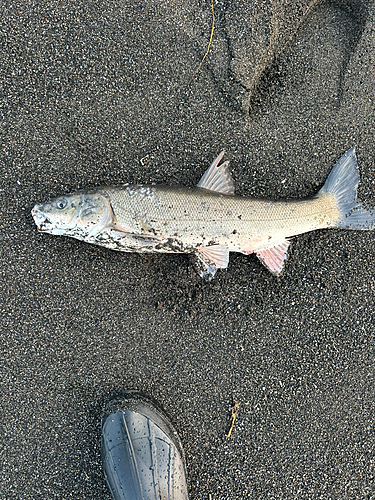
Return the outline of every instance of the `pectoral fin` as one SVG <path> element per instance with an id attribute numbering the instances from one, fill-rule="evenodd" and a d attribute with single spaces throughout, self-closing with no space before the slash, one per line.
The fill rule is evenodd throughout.
<path id="1" fill-rule="evenodd" d="M 287 254 L 290 243 L 289 241 L 285 240 L 281 243 L 271 248 L 265 250 L 257 251 L 256 254 L 259 259 L 273 274 L 278 275 L 283 271 L 284 263 L 287 258 Z"/>
<path id="2" fill-rule="evenodd" d="M 109 228 L 104 231 L 95 237 L 95 239 L 90 241 L 92 243 L 98 244 L 114 250 L 124 251 L 125 252 L 139 252 L 139 253 L 156 251 L 156 246 L 161 243 L 160 238 L 154 237 L 147 235 L 141 235 L 129 233 L 117 229 Z"/>
<path id="3" fill-rule="evenodd" d="M 196 263 L 200 276 L 210 281 L 215 274 L 218 268 L 227 268 L 229 261 L 229 251 L 226 246 L 222 246 L 217 244 L 218 245 L 214 245 L 197 247 L 196 251 L 196 255 L 197 259 Z"/>

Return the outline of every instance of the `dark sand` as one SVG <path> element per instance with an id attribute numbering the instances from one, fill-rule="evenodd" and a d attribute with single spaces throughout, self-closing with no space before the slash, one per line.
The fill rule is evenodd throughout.
<path id="1" fill-rule="evenodd" d="M 210 55 L 190 85 L 190 80 L 206 50 L 211 27 L 210 1 L 192 1 L 20 2 L 1 2 L 0 104 L 1 122 L 1 273 L 2 277 L 0 379 L 1 499 L 109 499 L 101 467 L 100 450 L 100 420 L 103 403 L 123 389 L 140 389 L 159 401 L 180 434 L 186 453 L 190 499 L 297 499 L 375 499 L 374 463 L 375 459 L 374 233 L 327 230 L 294 238 L 283 278 L 275 279 L 255 258 L 232 254 L 228 270 L 218 272 L 212 284 L 200 280 L 187 256 L 119 254 L 72 240 L 38 233 L 29 212 L 34 204 L 60 194 L 105 183 L 136 182 L 194 185 L 220 150 L 226 148 L 238 194 L 297 199 L 317 192 L 337 159 L 355 143 L 361 176 L 360 197 L 375 206 L 374 111 L 375 18 L 373 1 L 295 2 L 269 2 L 215 1 L 216 25 Z M 225 440 L 233 399 L 241 407 L 230 439 Z"/>

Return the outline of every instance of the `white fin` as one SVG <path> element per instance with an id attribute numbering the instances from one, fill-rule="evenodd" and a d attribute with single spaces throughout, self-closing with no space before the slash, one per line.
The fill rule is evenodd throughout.
<path id="1" fill-rule="evenodd" d="M 197 251 L 203 260 L 211 265 L 213 265 L 217 268 L 227 268 L 229 261 L 229 252 L 228 247 L 219 245 L 220 244 L 213 244 L 215 245 L 197 247 Z"/>
<path id="2" fill-rule="evenodd" d="M 287 258 L 287 253 L 290 243 L 289 241 L 285 240 L 282 243 L 271 248 L 265 250 L 257 251 L 256 254 L 259 259 L 273 274 L 278 275 L 283 271 L 284 263 Z"/>
<path id="3" fill-rule="evenodd" d="M 197 247 L 196 251 L 196 255 L 197 259 L 196 264 L 198 271 L 199 275 L 209 281 L 211 281 L 215 274 L 218 268 L 227 268 L 229 261 L 229 251 L 227 247 L 216 244 L 205 247 Z"/>
<path id="4" fill-rule="evenodd" d="M 213 278 L 216 272 L 217 268 L 208 264 L 204 261 L 198 257 L 196 261 L 196 267 L 199 275 L 207 281 L 211 281 Z"/>
<path id="5" fill-rule="evenodd" d="M 223 150 L 218 157 L 214 161 L 204 174 L 201 179 L 197 186 L 198 187 L 228 195 L 234 195 L 235 191 L 234 186 L 229 169 L 228 168 L 229 162 L 227 161 L 219 165 L 219 164 L 223 157 L 225 152 Z"/>
<path id="6" fill-rule="evenodd" d="M 330 227 L 338 227 L 348 229 L 371 230 L 375 228 L 375 209 L 366 210 L 357 198 L 357 189 L 359 182 L 359 174 L 357 168 L 357 161 L 355 151 L 355 147 L 351 147 L 340 159 L 333 168 L 322 189 L 318 192 L 318 196 L 324 196 L 331 193 L 335 196 L 340 214 L 340 218 Z"/>

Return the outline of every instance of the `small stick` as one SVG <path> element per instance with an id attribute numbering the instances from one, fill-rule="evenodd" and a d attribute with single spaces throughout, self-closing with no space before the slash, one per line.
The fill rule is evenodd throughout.
<path id="1" fill-rule="evenodd" d="M 239 410 L 239 404 L 236 400 L 231 410 L 231 423 L 230 428 L 226 437 L 229 438 L 231 435 L 237 415 Z"/>
<path id="2" fill-rule="evenodd" d="M 196 75 L 200 69 L 208 54 L 210 50 L 210 47 L 212 42 L 214 30 L 215 18 L 214 9 L 214 5 L 213 0 L 211 0 L 212 18 L 212 25 L 209 43 L 208 44 L 207 50 L 197 69 L 193 75 L 189 83 L 190 84 L 193 80 Z"/>

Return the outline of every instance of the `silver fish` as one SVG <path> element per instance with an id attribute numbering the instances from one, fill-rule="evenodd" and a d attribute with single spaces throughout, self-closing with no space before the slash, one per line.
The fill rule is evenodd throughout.
<path id="1" fill-rule="evenodd" d="M 357 188 L 359 180 L 354 146 L 343 155 L 333 168 L 322 189 L 312 198 L 295 201 L 274 201 L 236 196 L 227 162 L 221 163 L 224 152 L 219 155 L 205 173 L 195 188 L 159 186 L 129 185 L 102 187 L 89 191 L 81 191 L 57 198 L 33 208 L 32 213 L 35 223 L 40 231 L 58 235 L 64 235 L 119 251 L 133 252 L 188 253 L 194 256 L 200 275 L 210 281 L 218 268 L 227 268 L 229 260 L 229 252 L 239 252 L 246 255 L 254 253 L 269 270 L 277 276 L 281 273 L 286 259 L 291 237 L 313 230 L 327 228 L 338 228 L 372 230 L 375 226 L 374 209 L 366 210 L 357 198 Z"/>

